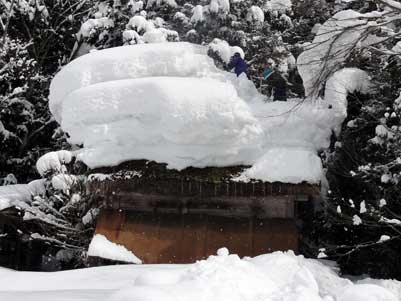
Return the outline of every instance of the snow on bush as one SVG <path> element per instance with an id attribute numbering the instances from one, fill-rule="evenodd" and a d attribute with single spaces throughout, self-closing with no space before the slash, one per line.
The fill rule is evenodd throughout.
<path id="1" fill-rule="evenodd" d="M 0 133 L 2 136 L 2 137 L 0 136 L 2 138 L 2 142 L 6 140 L 10 137 L 11 133 L 11 132 L 7 130 L 4 126 L 4 125 L 0 120 Z"/>
<path id="2" fill-rule="evenodd" d="M 36 164 L 36 168 L 40 175 L 43 176 L 48 173 L 51 172 L 61 172 L 62 170 L 62 166 L 63 164 L 67 164 L 71 162 L 73 156 L 71 152 L 69 151 L 63 150 L 59 150 L 61 151 L 49 152 L 42 156 L 38 159 Z"/>
<path id="3" fill-rule="evenodd" d="M 292 28 L 293 27 L 293 23 L 291 19 L 288 15 L 284 14 L 283 13 L 280 17 L 280 21 L 288 28 Z"/>
<path id="4" fill-rule="evenodd" d="M 265 11 L 270 11 L 282 13 L 286 13 L 287 11 L 291 11 L 292 7 L 292 1 L 290 0 L 266 0 L 263 8 L 264 8 Z"/>
<path id="5" fill-rule="evenodd" d="M 197 5 L 193 8 L 192 12 L 193 14 L 190 20 L 193 23 L 200 23 L 205 21 L 204 16 L 204 10 L 202 6 L 203 5 Z"/>
<path id="6" fill-rule="evenodd" d="M 93 34 L 98 30 L 106 29 L 114 27 L 114 21 L 106 17 L 101 17 L 103 18 L 95 19 L 90 19 L 85 22 L 81 25 L 80 31 L 79 33 L 84 37 L 89 37 Z"/>
<path id="7" fill-rule="evenodd" d="M 146 18 L 140 15 L 136 15 L 130 19 L 127 25 L 128 30 L 129 29 L 132 29 L 138 32 L 142 32 L 140 31 L 146 32 L 150 30 L 153 30 L 155 27 L 153 22 L 146 20 Z"/>
<path id="8" fill-rule="evenodd" d="M 397 44 L 392 48 L 392 51 L 396 53 L 401 55 L 401 41 L 399 42 L 395 43 Z"/>
<path id="9" fill-rule="evenodd" d="M 96 234 L 93 238 L 89 246 L 87 254 L 88 256 L 99 257 L 112 260 L 133 263 L 137 264 L 141 264 L 143 262 L 139 258 L 135 256 L 132 252 L 128 250 L 123 246 L 112 242 L 108 240 L 105 236 L 100 234 Z"/>
<path id="10" fill-rule="evenodd" d="M 91 208 L 82 218 L 82 222 L 85 226 L 86 225 L 93 223 L 93 222 L 99 214 L 100 213 L 100 209 L 98 208 Z"/>
<path id="11" fill-rule="evenodd" d="M 52 177 L 51 181 L 52 185 L 52 186 L 55 190 L 59 190 L 64 192 L 64 193 L 68 195 L 69 193 L 69 191 L 72 185 L 76 183 L 77 181 L 76 177 L 73 175 L 65 174 L 61 173 Z"/>
<path id="12" fill-rule="evenodd" d="M 124 45 L 130 45 L 137 44 L 142 42 L 142 39 L 138 33 L 134 30 L 125 30 L 123 33 L 123 39 Z"/>
<path id="13" fill-rule="evenodd" d="M 17 205 L 24 202 L 31 202 L 34 196 L 42 195 L 46 194 L 45 184 L 45 180 L 35 180 L 27 184 L 20 184 L 12 185 L 0 186 L 0 211 Z"/>
<path id="14" fill-rule="evenodd" d="M 158 29 L 154 29 L 147 31 L 143 36 L 144 41 L 148 43 L 159 43 L 166 42 L 167 40 L 167 38 L 165 34 L 162 30 Z"/>
<path id="15" fill-rule="evenodd" d="M 330 75 L 335 71 L 341 68 L 343 63 L 361 38 L 364 31 L 368 25 L 368 19 L 363 19 L 364 15 L 352 10 L 345 10 L 337 13 L 320 27 L 313 42 L 307 50 L 300 54 L 297 61 L 299 72 L 303 80 L 306 96 L 315 96 Z"/>
<path id="16" fill-rule="evenodd" d="M 209 12 L 217 14 L 221 12 L 223 14 L 225 14 L 229 12 L 230 10 L 230 4 L 229 0 L 211 0 L 209 5 L 208 8 Z"/>
<path id="17" fill-rule="evenodd" d="M 263 10 L 260 7 L 256 6 L 251 6 L 247 13 L 246 20 L 250 22 L 261 23 L 263 23 L 265 18 Z"/>
<path id="18" fill-rule="evenodd" d="M 174 8 L 175 7 L 177 7 L 177 2 L 176 4 L 175 0 L 147 0 L 147 3 L 146 8 L 148 9 L 152 7 L 153 6 L 159 7 L 160 6 L 163 4 L 167 5 Z"/>
<path id="19" fill-rule="evenodd" d="M 172 40 L 177 41 L 179 40 L 178 33 L 175 31 L 170 30 L 163 28 L 158 28 L 146 32 L 143 36 L 143 38 L 144 42 L 149 43 L 157 43 L 168 42 L 170 38 Z"/>
<path id="20" fill-rule="evenodd" d="M 131 13 L 134 14 L 144 9 L 144 5 L 143 1 L 139 1 L 129 0 L 129 3 L 128 1 L 127 6 L 131 8 Z"/>
<path id="21" fill-rule="evenodd" d="M 177 12 L 174 16 L 173 18 L 174 20 L 178 20 L 184 23 L 186 23 L 190 20 L 189 19 L 185 14 L 181 12 Z"/>
<path id="22" fill-rule="evenodd" d="M 176 31 L 170 30 L 163 28 L 164 20 L 158 17 L 154 20 L 147 20 L 144 16 L 136 15 L 130 19 L 127 25 L 127 30 L 123 32 L 123 39 L 126 44 L 154 43 L 159 43 L 166 42 L 170 40 L 175 41 L 179 40 L 178 34 Z M 142 36 L 139 35 L 141 32 Z"/>
<path id="23" fill-rule="evenodd" d="M 209 44 L 209 48 L 213 51 L 216 52 L 219 56 L 225 63 L 229 63 L 230 60 L 232 56 L 236 53 L 240 53 L 240 54 L 243 59 L 245 55 L 243 49 L 238 46 L 230 46 L 226 41 L 216 38 L 212 40 L 213 41 Z"/>

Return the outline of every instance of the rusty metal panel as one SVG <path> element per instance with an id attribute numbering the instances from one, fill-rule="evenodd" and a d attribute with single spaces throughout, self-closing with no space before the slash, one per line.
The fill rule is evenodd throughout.
<path id="1" fill-rule="evenodd" d="M 173 214 L 127 211 L 103 210 L 99 218 L 96 233 L 105 235 L 109 240 L 125 246 L 146 263 L 188 263 L 205 258 L 216 253 L 217 249 L 221 247 L 227 247 L 233 253 L 243 256 L 254 256 L 278 250 L 286 250 L 291 249 L 298 252 L 298 231 L 293 219 L 260 219 L 254 217 L 248 218 L 213 216 L 198 214 Z"/>

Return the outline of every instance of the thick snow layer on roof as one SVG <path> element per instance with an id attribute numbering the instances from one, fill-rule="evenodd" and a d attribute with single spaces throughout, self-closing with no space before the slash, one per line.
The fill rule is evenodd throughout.
<path id="1" fill-rule="evenodd" d="M 91 167 L 103 165 L 117 164 L 125 160 L 150 158 L 160 162 L 167 162 L 172 168 L 183 168 L 189 165 L 194 166 L 240 164 L 249 156 L 247 148 L 255 149 L 262 141 L 263 132 L 257 121 L 252 115 L 248 106 L 238 95 L 232 84 L 206 78 L 195 78 L 156 77 L 139 79 L 113 81 L 80 89 L 70 94 L 64 102 L 62 127 L 71 135 L 71 142 L 85 144 L 85 150 L 79 157 Z"/>
<path id="2" fill-rule="evenodd" d="M 213 60 L 206 55 L 207 49 L 208 48 L 188 43 L 163 43 L 159 44 L 150 44 L 132 45 L 107 49 L 90 53 L 76 59 L 62 69 L 55 77 L 50 85 L 49 105 L 51 112 L 58 122 L 61 122 L 61 107 L 63 99 L 70 93 L 75 90 L 98 83 L 115 80 L 159 76 L 199 77 L 204 76 L 211 72 L 216 72 L 217 68 L 214 65 Z"/>
<path id="3" fill-rule="evenodd" d="M 70 142 L 85 145 L 77 157 L 91 167 L 114 165 L 127 160 L 144 159 L 167 163 L 169 168 L 175 168 L 238 165 L 256 165 L 245 173 L 248 178 L 297 183 L 304 181 L 318 183 L 323 170 L 318 162 L 317 152 L 328 147 L 332 130 L 338 128 L 344 117 L 343 111 L 346 104 L 346 92 L 362 88 L 366 74 L 353 70 L 340 74 L 348 79 L 358 79 L 353 87 L 348 84 L 344 89 L 338 89 L 339 77 L 335 77 L 327 86 L 336 88 L 329 100 L 303 101 L 299 99 L 291 99 L 287 102 L 264 102 L 264 96 L 258 93 L 253 83 L 242 74 L 238 79 L 234 74 L 217 69 L 212 59 L 207 56 L 207 47 L 183 43 L 137 45 L 108 49 L 83 56 L 69 64 L 57 75 L 51 85 L 50 104 L 51 110 L 63 128 L 70 136 Z M 300 170 L 296 172 L 277 158 L 296 164 Z M 292 155 L 297 155 L 298 161 L 294 162 Z"/>
<path id="4" fill-rule="evenodd" d="M 339 277 L 333 269 L 316 260 L 306 259 L 302 256 L 296 256 L 291 252 L 277 252 L 252 258 L 240 258 L 236 255 L 229 254 L 225 251 L 193 264 L 181 265 L 132 265 L 110 266 L 50 273 L 19 272 L 0 268 L 0 277 L 2 281 L 0 288 L 0 299 L 9 301 L 70 300 L 101 301 L 157 301 L 184 300 L 199 301 L 203 300 L 226 301 L 256 301 L 261 300 L 298 301 L 396 301 L 401 299 L 401 283 L 394 280 L 380 280 L 366 279 L 354 283 L 347 279 Z"/>
<path id="5" fill-rule="evenodd" d="M 247 169 L 238 177 L 235 180 L 246 182 L 252 179 L 258 179 L 269 182 L 274 182 L 276 181 L 290 183 L 298 183 L 304 181 L 311 183 L 320 183 L 322 176 L 322 163 L 320 157 L 318 157 L 315 151 L 302 148 L 283 147 L 268 149 L 264 156 L 261 157 L 251 168 Z"/>
<path id="6" fill-rule="evenodd" d="M 143 262 L 130 251 L 123 246 L 112 242 L 107 239 L 104 235 L 96 234 L 92 239 L 87 253 L 89 257 L 90 256 L 99 257 L 112 260 L 140 264 Z"/>

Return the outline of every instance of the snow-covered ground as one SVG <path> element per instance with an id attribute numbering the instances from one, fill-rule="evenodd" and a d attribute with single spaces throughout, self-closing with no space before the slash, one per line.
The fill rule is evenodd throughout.
<path id="1" fill-rule="evenodd" d="M 317 184 L 322 178 L 322 167 L 317 152 L 328 147 L 332 131 L 338 128 L 346 116 L 346 93 L 350 90 L 361 89 L 361 85 L 355 87 L 348 82 L 340 90 L 335 79 L 331 86 L 335 87 L 326 101 L 293 99 L 286 102 L 269 102 L 264 95 L 259 94 L 253 83 L 244 76 L 237 78 L 234 74 L 218 69 L 211 58 L 207 56 L 208 47 L 186 43 L 157 43 L 112 48 L 87 54 L 73 61 L 59 72 L 52 82 L 50 92 L 50 108 L 55 118 L 70 136 L 70 142 L 85 145 L 77 157 L 91 167 L 116 165 L 126 160 L 147 159 L 165 163 L 171 168 L 241 165 L 253 165 L 252 169 L 244 172 L 239 179 L 244 180 L 255 179 L 296 183 L 304 181 Z M 290 162 L 297 162 L 296 166 L 289 167 Z M 215 43 L 210 46 L 214 51 Z"/>
<path id="2" fill-rule="evenodd" d="M 317 261 L 296 256 L 291 252 L 285 253 L 277 252 L 252 258 L 241 259 L 236 255 L 229 255 L 225 248 L 218 250 L 219 255 L 210 257 L 206 260 L 187 265 L 134 265 L 112 266 L 51 273 L 19 272 L 0 268 L 0 300 L 15 301 L 72 301 L 104 301 L 190 301 L 290 301 L 396 301 L 401 299 L 401 283 L 393 280 L 377 280 L 367 279 L 354 283 L 347 279 L 341 278 L 330 268 Z"/>

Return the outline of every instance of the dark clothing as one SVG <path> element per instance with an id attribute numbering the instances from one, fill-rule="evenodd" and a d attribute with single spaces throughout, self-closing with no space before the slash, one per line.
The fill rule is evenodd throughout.
<path id="1" fill-rule="evenodd" d="M 287 83 L 283 76 L 279 73 L 274 71 L 268 79 L 269 83 L 273 88 L 273 101 L 287 101 Z"/>
<path id="2" fill-rule="evenodd" d="M 230 69 L 234 68 L 234 72 L 236 73 L 237 77 L 241 75 L 239 74 L 245 73 L 249 79 L 248 70 L 248 66 L 244 60 L 239 56 L 235 56 L 231 57 L 230 61 L 228 65 L 228 66 Z"/>

